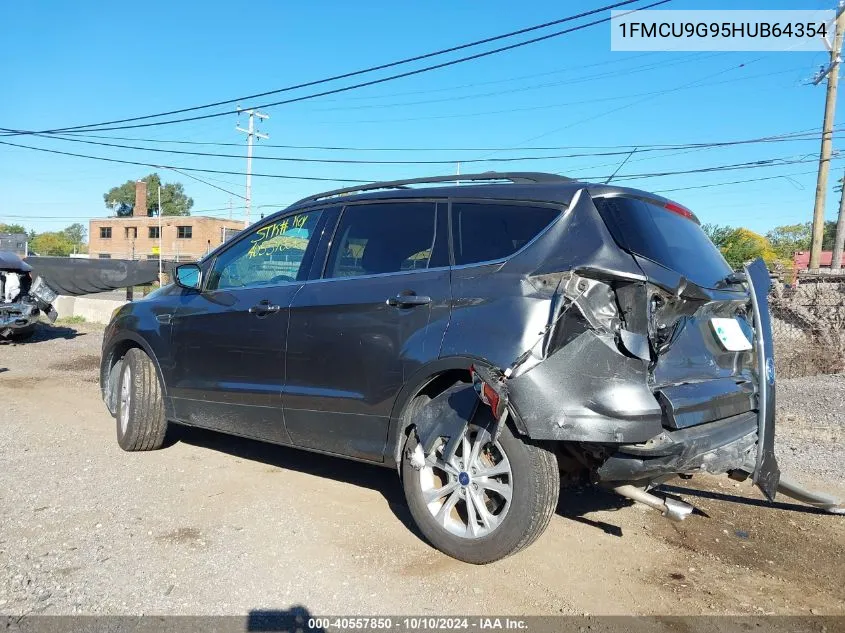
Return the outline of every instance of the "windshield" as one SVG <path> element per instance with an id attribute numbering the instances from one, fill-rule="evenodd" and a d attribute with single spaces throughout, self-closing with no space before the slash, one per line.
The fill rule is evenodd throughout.
<path id="1" fill-rule="evenodd" d="M 628 251 L 649 259 L 682 275 L 692 282 L 702 287 L 713 288 L 733 271 L 720 252 L 696 222 L 657 205 L 634 198 L 623 197 L 595 198 L 595 204 L 617 243 Z"/>

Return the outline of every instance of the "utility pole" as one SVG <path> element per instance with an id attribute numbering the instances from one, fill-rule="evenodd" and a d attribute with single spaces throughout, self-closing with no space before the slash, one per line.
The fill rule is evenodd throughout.
<path id="1" fill-rule="evenodd" d="M 826 75 L 827 79 L 827 87 L 820 158 L 813 217 L 811 248 L 809 267 L 811 271 L 819 271 L 823 237 L 826 194 L 832 147 L 832 138 L 839 74 L 840 55 L 845 27 L 845 19 L 842 6 L 837 10 L 837 15 L 834 25 L 834 37 L 832 45 L 826 38 L 825 40 L 830 52 L 830 65 L 818 75 L 813 83 L 818 84 Z"/>
<path id="2" fill-rule="evenodd" d="M 269 118 L 269 114 L 265 114 L 253 109 L 242 110 L 238 105 L 237 110 L 238 114 L 243 112 L 249 115 L 248 129 L 244 129 L 237 124 L 236 130 L 247 135 L 247 158 L 246 181 L 245 216 L 245 228 L 249 226 L 250 222 L 251 202 L 251 186 L 252 164 L 253 146 L 254 138 L 263 139 L 269 139 L 269 135 L 263 134 L 255 130 L 254 122 L 254 118 L 257 117 L 262 120 Z"/>
<path id="3" fill-rule="evenodd" d="M 841 193 L 839 210 L 831 262 L 831 270 L 840 272 L 842 265 L 843 246 L 845 246 L 845 177 L 839 181 L 841 182 L 840 191 Z"/>
<path id="4" fill-rule="evenodd" d="M 161 187 L 159 183 L 158 190 L 158 221 L 159 255 L 159 284 L 163 284 L 163 264 L 162 260 L 163 256 L 162 241 L 162 220 L 161 197 Z"/>

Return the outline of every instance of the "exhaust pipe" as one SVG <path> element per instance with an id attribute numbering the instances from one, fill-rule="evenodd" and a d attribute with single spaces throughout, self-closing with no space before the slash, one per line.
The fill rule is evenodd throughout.
<path id="1" fill-rule="evenodd" d="M 796 481 L 781 474 L 776 489 L 778 493 L 831 514 L 845 515 L 845 505 L 834 497 L 820 492 L 813 491 L 802 486 Z M 728 472 L 729 477 L 737 481 L 744 481 L 753 476 L 754 464 L 752 463 Z"/>
<path id="2" fill-rule="evenodd" d="M 662 515 L 674 521 L 682 521 L 694 511 L 693 506 L 683 502 L 668 498 L 662 499 L 642 489 L 630 484 L 618 486 L 612 490 L 621 496 L 648 506 L 661 512 Z"/>

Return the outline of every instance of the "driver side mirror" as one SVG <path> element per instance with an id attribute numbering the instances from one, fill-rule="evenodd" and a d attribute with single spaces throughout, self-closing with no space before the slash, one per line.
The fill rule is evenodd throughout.
<path id="1" fill-rule="evenodd" d="M 177 285 L 183 288 L 195 290 L 199 289 L 201 285 L 201 269 L 197 264 L 191 263 L 179 265 L 175 271 L 175 281 Z"/>

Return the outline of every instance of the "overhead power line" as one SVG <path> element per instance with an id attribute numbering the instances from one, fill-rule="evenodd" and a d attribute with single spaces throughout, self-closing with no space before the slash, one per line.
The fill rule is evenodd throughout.
<path id="1" fill-rule="evenodd" d="M 485 163 L 520 162 L 540 160 L 555 160 L 573 158 L 607 156 L 620 156 L 629 154 L 631 149 L 598 152 L 588 152 L 533 156 L 494 157 L 470 159 L 457 157 L 434 160 L 392 160 L 370 159 L 342 159 L 260 155 L 252 157 L 254 160 L 325 164 L 418 165 L 446 165 L 458 163 Z M 773 136 L 739 140 L 705 143 L 681 144 L 670 146 L 658 146 L 639 148 L 637 153 L 648 153 L 679 150 L 693 150 L 751 144 L 791 141 L 805 141 L 816 140 L 820 134 L 808 131 Z M 158 148 L 90 140 L 62 135 L 36 134 L 41 138 L 128 150 L 212 158 L 235 159 L 243 159 L 241 154 L 206 152 Z"/>
<path id="2" fill-rule="evenodd" d="M 529 143 L 556 133 L 620 111 L 645 102 L 657 97 L 687 89 L 703 83 L 708 79 L 736 70 L 744 68 L 753 63 L 760 61 L 762 56 L 749 61 L 719 70 L 704 77 L 675 86 L 651 93 L 643 97 L 614 108 L 593 114 L 583 119 L 577 120 L 533 136 L 515 144 L 511 149 L 515 150 L 525 143 Z M 486 155 L 481 158 L 490 156 Z"/>
<path id="3" fill-rule="evenodd" d="M 245 176 L 246 172 L 241 172 L 226 170 L 219 170 L 199 168 L 194 168 L 183 166 L 176 167 L 159 163 L 150 163 L 82 154 L 32 146 L 4 141 L 0 141 L 1 145 L 16 147 L 36 151 L 79 158 L 83 158 L 121 164 L 135 165 L 163 169 L 181 170 L 193 172 Z M 310 176 L 295 176 L 276 174 L 252 174 L 255 176 L 291 180 L 353 183 L 368 183 L 372 180 L 344 179 Z"/>
<path id="4" fill-rule="evenodd" d="M 603 80 L 622 75 L 626 76 L 652 70 L 663 70 L 670 67 L 689 63 L 724 54 L 725 53 L 714 53 L 706 55 L 690 56 L 668 62 L 649 63 L 645 65 L 624 69 L 615 69 L 600 73 L 592 73 L 571 78 L 531 85 L 514 87 L 487 92 L 458 95 L 452 94 L 442 98 L 382 103 L 374 103 L 352 106 L 346 105 L 312 109 L 313 112 L 346 111 L 387 108 L 392 108 L 440 103 L 445 103 L 505 95 L 557 87 L 564 85 L 569 86 Z M 435 89 L 439 92 L 446 89 Z"/>
<path id="5" fill-rule="evenodd" d="M 696 147 L 703 147 L 763 142 L 775 142 L 815 140 L 820 136 L 820 131 L 814 128 L 799 131 L 749 139 L 709 142 L 666 143 L 661 144 L 649 143 L 637 143 L 610 145 L 571 145 L 520 147 L 519 151 L 549 151 L 574 149 L 595 150 L 620 150 L 606 153 L 592 152 L 584 154 L 585 156 L 606 155 L 622 155 L 628 153 L 635 146 L 640 148 L 637 152 L 682 149 Z M 301 150 L 373 152 L 435 152 L 447 151 L 464 152 L 487 151 L 506 151 L 514 148 L 508 147 L 372 147 L 350 146 L 300 145 L 262 143 L 262 147 Z M 243 143 L 148 138 L 102 135 L 85 132 L 67 132 L 62 134 L 77 137 L 92 138 L 116 141 L 121 141 L 199 146 L 242 147 Z M 43 134 L 48 138 L 63 138 L 57 134 Z"/>
<path id="6" fill-rule="evenodd" d="M 423 59 L 532 31 L 571 21 L 634 3 L 640 0 L 624 0 L 619 2 L 569 16 L 541 25 L 471 43 L 384 65 L 373 67 L 352 73 L 248 96 L 162 113 L 85 125 L 73 126 L 39 131 L 45 133 L 89 129 L 101 131 L 123 129 L 141 128 L 180 123 L 229 115 L 231 110 L 162 121 L 124 125 L 119 124 L 156 118 L 229 104 L 336 80 L 342 78 L 358 75 Z M 512 44 L 474 54 L 377 79 L 270 103 L 253 106 L 256 110 L 308 100 L 319 97 L 346 92 L 456 65 L 565 35 L 600 24 L 608 22 L 613 18 L 610 16 Z M 638 8 L 639 10 L 656 7 L 667 3 L 672 0 L 658 0 Z M 34 131 L 16 130 L 15 134 L 32 134 Z"/>
<path id="7" fill-rule="evenodd" d="M 566 66 L 543 72 L 501 78 L 493 80 L 466 83 L 464 84 L 397 92 L 386 94 L 346 96 L 342 99 L 325 99 L 323 103 L 349 102 L 370 100 L 446 92 L 452 93 L 469 88 L 507 83 L 564 73 L 574 70 L 582 70 L 602 66 L 607 66 L 609 62 L 605 60 L 596 62 Z M 660 53 L 652 52 L 644 52 L 628 56 L 618 61 L 614 60 L 613 64 L 623 64 L 645 56 L 652 56 Z M 698 57 L 702 53 L 694 53 L 688 57 Z"/>
<path id="8" fill-rule="evenodd" d="M 617 180 L 627 180 L 713 172 L 781 166 L 813 162 L 815 158 L 803 157 L 796 159 L 789 157 L 782 157 L 735 164 L 721 165 L 683 170 L 630 174 L 616 177 Z M 81 154 L 31 146 L 0 140 L 0 144 L 15 147 L 48 153 L 97 160 L 101 161 L 204 173 L 235 175 L 245 176 L 244 172 L 198 168 L 192 168 L 183 166 L 175 167 L 168 165 L 149 163 Z M 277 174 L 255 173 L 252 176 L 291 180 L 360 183 L 371 183 L 373 179 L 364 180 L 356 179 L 319 177 L 313 176 L 296 176 Z M 597 181 L 605 179 L 608 175 L 585 175 L 578 178 L 587 181 Z"/>
<path id="9" fill-rule="evenodd" d="M 345 125 L 368 124 L 401 123 L 458 119 L 466 119 L 497 115 L 512 115 L 516 113 L 531 112 L 562 108 L 567 108 L 571 106 L 613 101 L 620 101 L 640 97 L 650 98 L 687 90 L 770 77 L 795 72 L 795 68 L 781 70 L 716 81 L 707 81 L 699 80 L 676 88 L 638 93 L 622 94 L 538 105 L 513 107 L 490 110 L 480 110 L 474 109 L 470 111 L 428 115 L 387 118 L 324 120 L 309 119 L 309 123 L 318 124 Z"/>
<path id="10" fill-rule="evenodd" d="M 785 179 L 790 180 L 792 177 L 813 174 L 817 174 L 815 170 L 801 172 L 791 173 L 774 176 L 763 177 L 744 179 L 725 182 L 710 183 L 706 184 L 692 186 L 653 190 L 654 193 L 670 193 L 674 192 L 708 188 L 725 186 L 772 180 Z M 831 160 L 843 160 L 844 158 L 836 158 Z"/>
<path id="11" fill-rule="evenodd" d="M 242 195 L 219 186 L 205 180 L 175 167 L 169 167 L 169 169 L 192 179 L 213 188 L 223 192 L 237 197 L 246 200 L 245 196 Z"/>

